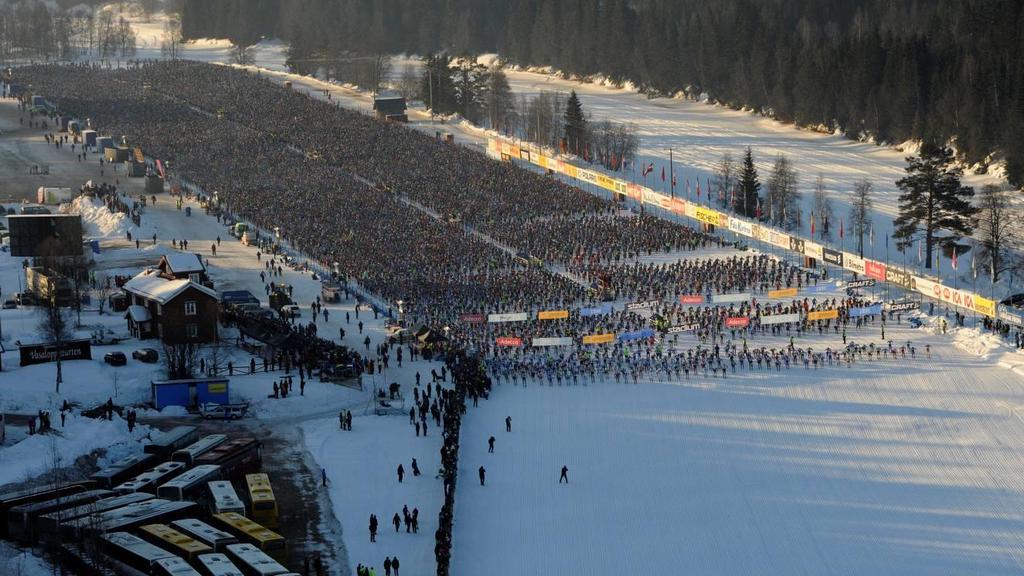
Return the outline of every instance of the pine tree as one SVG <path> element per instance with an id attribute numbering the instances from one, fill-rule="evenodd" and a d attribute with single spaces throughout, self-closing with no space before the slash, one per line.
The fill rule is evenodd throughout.
<path id="1" fill-rule="evenodd" d="M 507 133 L 510 127 L 511 121 L 515 111 L 514 97 L 511 90 L 505 73 L 499 66 L 490 72 L 487 94 L 487 110 L 490 123 L 490 128 L 496 131 Z"/>
<path id="2" fill-rule="evenodd" d="M 873 186 L 867 179 L 862 179 L 855 184 L 850 209 L 850 231 L 857 239 L 857 248 L 859 256 L 863 258 L 864 254 L 864 237 L 872 227 L 872 223 L 870 215 L 872 204 L 871 194 Z"/>
<path id="3" fill-rule="evenodd" d="M 734 210 L 741 215 L 748 217 L 756 217 L 759 198 L 759 193 L 761 186 L 753 159 L 752 154 L 752 149 L 748 147 L 745 154 L 739 182 L 740 193 L 735 200 Z"/>
<path id="4" fill-rule="evenodd" d="M 575 91 L 572 91 L 566 104 L 564 117 L 565 135 L 569 152 L 574 154 L 581 155 L 587 148 L 587 125 L 583 110 L 582 105 Z"/>
<path id="5" fill-rule="evenodd" d="M 931 267 L 934 246 L 956 242 L 959 238 L 972 232 L 972 220 L 978 210 L 970 204 L 970 198 L 975 195 L 972 188 L 961 185 L 962 170 L 953 166 L 954 156 L 949 148 L 925 143 L 917 157 L 908 157 L 907 175 L 895 183 L 902 193 L 899 199 L 899 215 L 894 222 L 895 228 L 894 236 L 902 250 L 912 243 L 915 235 L 923 232 L 926 252 L 925 257 L 926 267 Z"/>
<path id="6" fill-rule="evenodd" d="M 424 70 L 421 77 L 420 86 L 420 99 L 430 108 L 433 113 L 442 114 L 450 114 L 458 111 L 458 105 L 452 71 L 450 65 L 451 57 L 445 54 L 427 55 L 424 59 Z"/>

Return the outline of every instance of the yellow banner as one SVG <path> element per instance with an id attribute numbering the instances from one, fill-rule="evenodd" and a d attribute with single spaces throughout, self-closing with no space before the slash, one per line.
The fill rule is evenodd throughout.
<path id="1" fill-rule="evenodd" d="M 595 334 L 593 335 L 588 335 L 583 337 L 583 344 L 603 344 L 612 342 L 616 339 L 614 334 Z"/>
<path id="2" fill-rule="evenodd" d="M 768 298 L 789 298 L 796 297 L 798 293 L 798 288 L 787 288 L 785 289 L 773 290 L 769 290 L 768 294 Z"/>
<path id="3" fill-rule="evenodd" d="M 696 209 L 696 219 L 702 222 L 713 225 L 718 226 L 720 223 L 719 213 L 717 211 L 697 206 Z"/>
<path id="4" fill-rule="evenodd" d="M 807 317 L 809 321 L 823 320 L 827 320 L 834 319 L 838 318 L 838 309 L 830 309 L 832 310 L 814 311 L 809 312 Z"/>
<path id="5" fill-rule="evenodd" d="M 979 296 L 975 295 L 973 301 L 975 311 L 989 317 L 996 317 L 996 302 Z"/>
<path id="6" fill-rule="evenodd" d="M 602 188 L 614 191 L 616 190 L 616 185 L 615 180 L 605 175 L 599 173 L 597 176 L 597 184 Z"/>
<path id="7" fill-rule="evenodd" d="M 552 320 L 565 319 L 569 317 L 569 310 L 554 310 L 552 311 L 542 311 L 538 312 L 537 317 L 538 320 Z"/>

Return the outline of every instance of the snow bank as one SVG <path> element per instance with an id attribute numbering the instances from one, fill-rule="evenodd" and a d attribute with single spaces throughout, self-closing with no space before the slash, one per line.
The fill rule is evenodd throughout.
<path id="1" fill-rule="evenodd" d="M 111 213 L 107 207 L 98 199 L 86 196 L 79 196 L 73 200 L 68 209 L 68 214 L 81 214 L 85 235 L 90 238 L 95 239 L 124 238 L 127 232 L 132 229 L 133 225 L 127 214 L 121 213 Z"/>

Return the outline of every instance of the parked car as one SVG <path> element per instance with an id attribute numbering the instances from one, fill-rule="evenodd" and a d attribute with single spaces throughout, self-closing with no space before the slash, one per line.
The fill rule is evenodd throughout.
<path id="1" fill-rule="evenodd" d="M 158 362 L 159 356 L 157 350 L 150 348 L 141 348 L 143 349 L 138 349 L 132 352 L 132 358 L 145 363 L 154 363 Z"/>
<path id="2" fill-rule="evenodd" d="M 111 352 L 104 355 L 104 362 L 112 366 L 125 366 L 127 363 L 127 359 L 124 353 L 120 352 Z"/>
<path id="3" fill-rule="evenodd" d="M 302 316 L 300 306 L 293 304 L 281 306 L 280 312 L 281 316 L 285 318 L 298 318 Z"/>
<path id="4" fill-rule="evenodd" d="M 225 404 L 205 403 L 200 406 L 200 415 L 205 419 L 218 419 L 222 420 L 231 419 L 231 420 L 243 418 L 247 414 L 248 404 Z"/>

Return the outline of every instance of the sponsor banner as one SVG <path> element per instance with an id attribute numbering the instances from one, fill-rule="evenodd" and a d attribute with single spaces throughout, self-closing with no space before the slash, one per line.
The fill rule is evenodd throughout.
<path id="1" fill-rule="evenodd" d="M 487 320 L 487 316 L 484 314 L 473 313 L 475 314 L 463 314 L 459 316 L 460 322 L 469 323 L 483 323 Z"/>
<path id="2" fill-rule="evenodd" d="M 655 336 L 655 330 L 648 328 L 645 329 L 618 334 L 618 339 L 621 341 L 633 341 L 648 338 Z"/>
<path id="3" fill-rule="evenodd" d="M 924 285 L 932 290 L 924 293 L 931 297 L 953 305 L 971 310 L 975 310 L 975 295 L 971 293 L 958 290 L 939 284 L 929 281 Z M 923 292 L 922 287 L 922 283 L 918 280 L 918 290 Z"/>
<path id="4" fill-rule="evenodd" d="M 674 214 L 684 215 L 686 210 L 686 202 L 679 198 L 671 198 L 669 204 L 669 208 Z"/>
<path id="5" fill-rule="evenodd" d="M 798 289 L 794 287 L 795 288 L 790 288 L 775 290 L 768 290 L 768 298 L 770 299 L 789 298 L 796 297 L 798 293 Z"/>
<path id="6" fill-rule="evenodd" d="M 716 294 L 711 297 L 711 302 L 716 304 L 733 303 L 742 303 L 751 299 L 751 293 L 740 293 L 738 294 Z"/>
<path id="7" fill-rule="evenodd" d="M 538 320 L 552 320 L 567 319 L 569 316 L 569 310 L 551 310 L 549 311 L 542 311 L 538 312 L 537 317 Z"/>
<path id="8" fill-rule="evenodd" d="M 584 336 L 582 340 L 582 344 L 603 344 L 613 342 L 615 339 L 615 334 L 611 333 L 609 334 L 597 334 Z"/>
<path id="9" fill-rule="evenodd" d="M 920 302 L 905 301 L 903 302 L 896 302 L 888 305 L 887 307 L 890 312 L 900 312 L 916 310 L 920 308 Z"/>
<path id="10" fill-rule="evenodd" d="M 679 296 L 679 300 L 680 304 L 689 305 L 703 304 L 705 300 L 704 295 L 694 294 L 684 295 Z"/>
<path id="11" fill-rule="evenodd" d="M 753 236 L 753 226 L 750 222 L 734 217 L 730 217 L 728 220 L 728 228 L 732 231 L 747 237 Z"/>
<path id="12" fill-rule="evenodd" d="M 892 283 L 907 289 L 914 289 L 914 283 L 913 276 L 903 270 L 887 267 L 885 280 L 890 283 Z"/>
<path id="13" fill-rule="evenodd" d="M 768 230 L 765 228 L 757 224 L 752 224 L 751 229 L 752 227 L 751 234 L 754 239 L 761 241 L 768 241 Z"/>
<path id="14" fill-rule="evenodd" d="M 877 280 L 886 281 L 886 267 L 884 264 L 871 260 L 864 259 L 865 269 L 865 273 L 869 278 L 873 278 Z"/>
<path id="15" fill-rule="evenodd" d="M 19 346 L 20 352 L 20 365 L 25 366 L 56 361 L 58 357 L 58 346 L 53 343 L 43 343 L 45 344 L 27 345 Z M 59 354 L 61 361 L 82 360 L 91 360 L 91 342 L 86 339 L 63 342 Z"/>
<path id="16" fill-rule="evenodd" d="M 612 305 L 606 304 L 600 306 L 583 308 L 579 312 L 581 317 L 587 317 L 611 314 L 613 310 Z"/>
<path id="17" fill-rule="evenodd" d="M 844 267 L 844 257 L 842 252 L 822 247 L 822 260 L 827 263 L 833 265 L 840 267 Z"/>
<path id="18" fill-rule="evenodd" d="M 534 338 L 532 341 L 532 346 L 535 347 L 564 346 L 571 346 L 575 343 L 572 337 L 547 337 L 545 338 Z"/>
<path id="19" fill-rule="evenodd" d="M 836 289 L 835 283 L 829 282 L 823 283 L 809 286 L 806 286 L 800 289 L 805 293 L 822 293 L 832 291 Z"/>
<path id="20" fill-rule="evenodd" d="M 851 308 L 849 311 L 849 317 L 861 317 L 881 314 L 882 308 L 882 304 L 875 304 L 874 306 Z"/>
<path id="21" fill-rule="evenodd" d="M 978 313 L 992 318 L 996 317 L 996 302 L 980 296 L 976 295 L 974 297 L 974 310 Z"/>
<path id="22" fill-rule="evenodd" d="M 760 319 L 760 324 L 765 325 L 772 325 L 776 324 L 800 322 L 801 318 L 799 313 L 791 313 L 787 314 L 778 314 L 766 316 L 762 316 Z"/>
<path id="23" fill-rule="evenodd" d="M 696 218 L 698 221 L 717 226 L 720 221 L 718 212 L 708 208 L 698 206 L 696 209 Z"/>
<path id="24" fill-rule="evenodd" d="M 650 308 L 654 307 L 660 304 L 660 300 L 653 299 L 655 300 L 638 301 L 636 302 L 627 303 L 625 309 L 628 311 L 641 309 Z"/>
<path id="25" fill-rule="evenodd" d="M 768 239 L 769 243 L 777 247 L 787 249 L 791 249 L 790 241 L 790 237 L 786 234 L 773 230 L 768 230 Z"/>
<path id="26" fill-rule="evenodd" d="M 500 347 L 517 347 L 522 346 L 522 338 L 518 337 L 500 337 L 496 339 L 496 345 Z"/>
<path id="27" fill-rule="evenodd" d="M 865 274 L 865 261 L 857 255 L 849 252 L 843 252 L 844 268 L 860 274 Z"/>
<path id="28" fill-rule="evenodd" d="M 1024 327 L 1024 315 L 1022 315 L 1020 311 L 1001 304 L 997 305 L 998 319 L 1008 324 L 1019 327 Z"/>
<path id="29" fill-rule="evenodd" d="M 814 311 L 808 312 L 807 318 L 809 321 L 826 320 L 834 319 L 838 318 L 838 309 L 832 309 L 830 310 Z"/>
<path id="30" fill-rule="evenodd" d="M 679 325 L 671 326 L 666 329 L 666 334 L 674 334 L 686 332 L 694 331 L 698 329 L 698 324 L 683 324 Z"/>
<path id="31" fill-rule="evenodd" d="M 822 258 L 824 247 L 821 245 L 809 240 L 804 242 L 804 255 L 819 260 Z"/>
<path id="32" fill-rule="evenodd" d="M 685 216 L 696 219 L 697 217 L 697 213 L 699 206 L 691 202 L 687 202 L 685 206 Z"/>
<path id="33" fill-rule="evenodd" d="M 801 238 L 790 236 L 789 241 L 789 249 L 796 252 L 800 254 L 804 254 L 805 245 L 805 241 Z"/>
<path id="34" fill-rule="evenodd" d="M 616 187 L 615 180 L 603 174 L 597 174 L 597 183 L 600 187 L 608 190 L 615 191 Z"/>
<path id="35" fill-rule="evenodd" d="M 848 289 L 854 289 L 867 287 L 871 287 L 876 285 L 876 280 L 872 279 L 865 279 L 863 280 L 855 280 L 847 282 L 845 286 Z"/>
<path id="36" fill-rule="evenodd" d="M 527 321 L 529 317 L 528 313 L 524 312 L 519 313 L 511 313 L 489 314 L 487 318 L 488 323 L 516 322 L 523 321 Z"/>
<path id="37" fill-rule="evenodd" d="M 749 325 L 750 321 L 750 317 L 727 317 L 724 322 L 724 326 L 729 329 L 745 328 Z"/>

